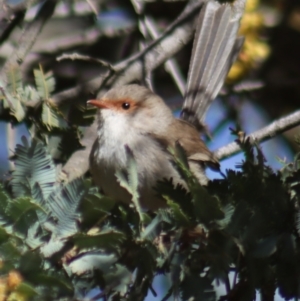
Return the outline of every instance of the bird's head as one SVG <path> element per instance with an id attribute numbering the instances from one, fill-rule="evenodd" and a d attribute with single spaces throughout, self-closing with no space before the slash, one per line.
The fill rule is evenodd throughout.
<path id="1" fill-rule="evenodd" d="M 112 88 L 100 100 L 89 100 L 87 103 L 94 106 L 99 109 L 99 114 L 101 123 L 119 124 L 124 123 L 129 126 L 149 131 L 154 127 L 158 128 L 164 124 L 164 120 L 169 120 L 173 118 L 171 110 L 169 109 L 161 98 L 145 87 L 134 84 Z"/>

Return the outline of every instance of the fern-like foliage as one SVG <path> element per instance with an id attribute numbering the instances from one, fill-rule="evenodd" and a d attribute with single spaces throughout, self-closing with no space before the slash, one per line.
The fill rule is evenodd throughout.
<path id="1" fill-rule="evenodd" d="M 25 120 L 28 112 L 27 103 L 29 102 L 33 105 L 37 106 L 38 104 L 42 104 L 42 109 L 41 120 L 43 124 L 49 131 L 55 128 L 66 129 L 68 126 L 64 116 L 60 109 L 51 101 L 51 96 L 55 89 L 55 80 L 51 72 L 45 74 L 40 64 L 39 69 L 34 69 L 34 76 L 36 87 L 33 87 L 29 85 L 25 85 L 22 80 L 21 70 L 16 67 L 9 69 L 7 73 L 7 84 L 1 83 L 2 95 L 3 104 L 4 108 L 9 110 L 10 114 L 15 117 L 18 122 Z M 35 122 L 40 122 L 37 118 Z"/>
<path id="2" fill-rule="evenodd" d="M 45 74 L 43 70 L 41 65 L 40 64 L 39 69 L 34 69 L 34 74 L 37 90 L 39 95 L 41 99 L 45 100 L 49 100 L 53 91 L 54 91 L 55 87 L 55 81 L 51 72 L 50 72 L 47 74 Z"/>
<path id="3" fill-rule="evenodd" d="M 169 275 L 172 281 L 163 300 L 176 297 L 186 300 L 216 300 L 214 281 L 224 284 L 228 292 L 221 298 L 232 301 L 238 296 L 239 300 L 253 300 L 258 289 L 263 296 L 273 295 L 276 287 L 283 298 L 297 298 L 300 280 L 299 265 L 299 200 L 298 196 L 299 168 L 298 156 L 280 172 L 274 173 L 267 165 L 261 150 L 245 141 L 242 145 L 247 157 L 240 165 L 238 171 L 227 170 L 224 179 L 213 181 L 203 188 L 190 172 L 184 150 L 178 146 L 172 152 L 174 164 L 185 181 L 189 191 L 179 186 L 174 187 L 171 179 L 157 183 L 157 192 L 166 202 L 167 206 L 155 212 L 144 212 L 139 205 L 136 165 L 132 152 L 128 149 L 128 169 L 117 173 L 118 181 L 132 196 L 132 205 L 118 203 L 101 194 L 88 178 L 61 185 L 56 178 L 56 167 L 45 145 L 35 138 L 30 142 L 23 138 L 23 144 L 16 147 L 14 159 L 15 167 L 9 183 L 11 190 L 0 186 L 0 255 L 3 262 L 1 272 L 3 277 L 16 272 L 21 280 L 11 293 L 20 294 L 30 300 L 62 300 L 66 298 L 83 299 L 92 288 L 99 288 L 99 297 L 104 296 L 108 300 L 143 300 L 150 291 L 154 292 L 152 282 L 157 273 Z M 233 281 L 229 281 L 229 274 L 233 274 Z"/>
<path id="4" fill-rule="evenodd" d="M 35 291 L 34 298 L 43 299 L 48 295 L 58 296 L 69 295 L 73 293 L 73 288 L 70 278 L 66 277 L 62 269 L 51 265 L 48 259 L 61 250 L 65 245 L 65 238 L 77 233 L 78 210 L 79 203 L 85 191 L 82 181 L 78 180 L 63 186 L 56 183 L 56 172 L 54 164 L 44 145 L 39 141 L 35 139 L 30 143 L 23 137 L 23 145 L 18 145 L 15 152 L 15 167 L 10 183 L 13 195 L 13 200 L 1 187 L 0 198 L 1 207 L 0 218 L 3 236 L 1 247 L 1 256 L 5 265 L 3 272 L 18 268 L 19 272 L 25 277 L 30 287 Z M 32 260 L 33 265 L 37 259 L 38 265 L 31 272 L 25 258 L 29 256 Z M 22 266 L 21 261 L 27 268 Z M 37 286 L 35 290 L 32 285 Z"/>
<path id="5" fill-rule="evenodd" d="M 41 193 L 44 198 L 47 198 L 51 192 L 56 181 L 56 171 L 50 155 L 47 152 L 43 144 L 37 140 L 34 139 L 30 145 L 26 138 L 24 136 L 22 139 L 23 145 L 17 145 L 15 152 L 15 169 L 13 172 L 13 178 L 11 182 L 12 190 L 15 197 L 29 195 L 37 183 L 41 189 Z"/>
<path id="6" fill-rule="evenodd" d="M 23 120 L 25 116 L 26 112 L 26 109 L 24 105 L 24 101 L 26 101 L 26 93 L 23 92 L 23 86 L 21 73 L 20 69 L 12 68 L 11 67 L 8 71 L 7 78 L 8 83 L 7 84 L 7 89 L 3 96 L 4 102 L 4 108 L 6 108 L 10 109 L 11 113 L 19 122 Z"/>

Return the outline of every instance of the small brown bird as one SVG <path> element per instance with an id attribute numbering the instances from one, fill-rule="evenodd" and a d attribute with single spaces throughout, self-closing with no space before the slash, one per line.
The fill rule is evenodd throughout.
<path id="1" fill-rule="evenodd" d="M 97 185 L 103 189 L 104 193 L 118 200 L 129 202 L 132 198 L 127 191 L 119 185 L 115 175 L 117 170 L 127 169 L 127 158 L 126 145 L 132 150 L 137 166 L 139 184 L 140 202 L 143 207 L 153 210 L 163 205 L 163 201 L 156 196 L 153 188 L 158 180 L 173 178 L 174 185 L 178 183 L 185 184 L 171 162 L 171 156 L 167 150 L 169 146 L 175 147 L 176 141 L 185 149 L 191 170 L 198 179 L 201 184 L 207 184 L 207 179 L 204 172 L 204 163 L 209 162 L 218 165 L 217 161 L 200 138 L 196 128 L 184 120 L 176 119 L 169 108 L 160 97 L 144 87 L 137 85 L 128 85 L 108 91 L 101 100 L 91 100 L 87 102 L 100 109 L 98 113 L 98 138 L 95 142 L 90 157 L 90 168 L 93 178 Z"/>
<path id="2" fill-rule="evenodd" d="M 183 181 L 171 161 L 171 157 L 167 149 L 170 146 L 174 147 L 177 142 L 185 149 L 190 168 L 201 184 L 207 184 L 204 168 L 207 163 L 218 166 L 218 162 L 199 137 L 198 130 L 202 123 L 206 110 L 221 88 L 227 73 L 242 44 L 241 40 L 236 37 L 242 10 L 246 0 L 236 0 L 236 7 L 227 4 L 222 5 L 214 1 L 207 2 L 202 9 L 199 17 L 188 78 L 186 95 L 181 117 L 183 119 L 176 119 L 171 111 L 160 97 L 148 89 L 138 85 L 131 85 L 116 87 L 107 92 L 100 100 L 91 100 L 87 103 L 98 107 L 98 136 L 93 146 L 90 156 L 90 170 L 97 185 L 103 190 L 105 194 L 121 201 L 130 202 L 132 197 L 119 183 L 116 177 L 116 172 L 127 168 L 127 155 L 126 146 L 130 147 L 136 162 L 139 182 L 138 186 L 141 205 L 146 209 L 154 210 L 164 205 L 164 201 L 157 196 L 154 189 L 158 180 L 172 178 L 174 184 L 180 183 L 184 185 Z"/>

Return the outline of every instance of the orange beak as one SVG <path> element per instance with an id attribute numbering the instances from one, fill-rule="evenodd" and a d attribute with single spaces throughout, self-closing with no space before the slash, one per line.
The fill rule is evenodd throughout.
<path id="1" fill-rule="evenodd" d="M 87 104 L 92 105 L 100 109 L 102 109 L 109 108 L 109 107 L 108 103 L 103 100 L 89 100 L 88 99 Z"/>

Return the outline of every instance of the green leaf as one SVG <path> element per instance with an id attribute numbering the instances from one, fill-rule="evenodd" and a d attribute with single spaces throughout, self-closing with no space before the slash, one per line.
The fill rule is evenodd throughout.
<path id="1" fill-rule="evenodd" d="M 44 258 L 49 258 L 53 256 L 55 254 L 61 251 L 66 244 L 66 241 L 62 241 L 64 240 L 59 238 L 58 239 L 53 235 L 52 234 L 50 241 L 40 247 L 40 251 Z M 55 225 L 50 225 L 46 224 L 48 231 L 49 229 L 53 233 L 55 229 Z"/>
<path id="2" fill-rule="evenodd" d="M 49 210 L 49 206 L 47 206 L 47 204 L 44 198 L 41 187 L 40 187 L 39 183 L 35 183 L 31 190 L 31 193 L 33 198 L 33 202 L 37 204 L 41 210 L 36 211 L 38 219 L 41 224 L 45 223 L 48 218 L 49 214 L 50 214 Z"/>
<path id="3" fill-rule="evenodd" d="M 68 125 L 63 116 L 61 112 L 53 105 L 52 105 L 50 101 L 46 102 L 48 103 L 43 103 L 42 110 L 42 121 L 49 131 L 53 129 L 54 128 L 58 128 L 65 129 L 69 126 Z"/>
<path id="4" fill-rule="evenodd" d="M 48 198 L 46 200 L 46 204 L 49 209 L 49 219 L 44 225 L 44 229 L 51 233 L 51 239 L 46 244 L 41 247 L 42 254 L 47 258 L 60 251 L 64 247 L 67 242 L 65 238 L 72 236 L 77 232 L 78 228 L 79 215 L 77 212 L 79 204 L 85 192 L 85 191 L 82 179 L 77 179 L 64 186 L 61 185 L 55 188 Z"/>
<path id="5" fill-rule="evenodd" d="M 19 269 L 22 274 L 25 275 L 35 274 L 41 272 L 43 268 L 43 260 L 39 251 L 37 250 L 27 250 L 29 251 L 23 253 L 21 259 L 20 257 L 19 265 Z"/>
<path id="6" fill-rule="evenodd" d="M 180 185 L 179 184 L 174 187 L 172 179 L 168 180 L 165 179 L 161 181 L 158 181 L 155 188 L 158 194 L 163 198 L 167 198 L 173 201 L 179 205 L 181 209 L 187 216 L 192 217 L 194 216 L 194 212 L 193 205 L 191 199 L 192 199 L 191 195 L 187 191 L 187 190 Z"/>
<path id="7" fill-rule="evenodd" d="M 163 196 L 166 201 L 169 208 L 170 215 L 172 216 L 173 223 L 180 227 L 189 227 L 191 224 L 191 220 L 190 222 L 189 218 L 183 211 L 180 207 L 179 204 L 176 203 L 167 196 Z"/>
<path id="8" fill-rule="evenodd" d="M 36 284 L 36 288 L 37 288 L 47 297 L 51 296 L 52 298 L 54 295 L 54 293 L 59 295 L 63 294 L 67 294 L 72 295 L 73 293 L 74 288 L 71 282 L 71 280 L 66 277 L 62 274 L 57 272 L 56 273 L 50 272 L 46 270 L 45 272 L 35 273 L 31 273 L 30 276 L 30 281 Z"/>
<path id="9" fill-rule="evenodd" d="M 184 212 L 193 217 L 198 222 L 203 223 L 207 225 L 214 221 L 221 219 L 225 216 L 224 215 L 221 209 L 220 204 L 216 196 L 213 196 L 208 193 L 206 188 L 202 187 L 189 169 L 188 161 L 186 155 L 185 151 L 179 143 L 177 143 L 174 149 L 169 149 L 169 150 L 173 157 L 175 166 L 177 167 L 177 169 L 181 176 L 186 182 L 193 198 L 189 198 L 188 202 L 179 201 L 179 203 Z M 177 202 L 176 198 L 173 199 Z"/>
<path id="10" fill-rule="evenodd" d="M 198 220 L 198 221 L 207 225 L 214 221 L 219 220 L 224 218 L 224 214 L 222 210 L 221 209 L 220 203 L 217 197 L 211 195 L 207 192 L 206 188 L 203 187 L 199 184 L 197 183 L 192 187 L 191 192 L 193 197 L 192 202 L 194 206 L 194 213 Z"/>
<path id="11" fill-rule="evenodd" d="M 102 195 L 96 191 L 90 190 L 89 192 L 84 198 L 81 204 L 80 210 L 82 218 L 82 222 L 81 225 L 87 228 L 91 227 L 97 223 L 100 220 L 104 219 L 109 213 L 113 208 L 115 205 L 115 201 L 108 197 Z"/>
<path id="12" fill-rule="evenodd" d="M 139 194 L 137 190 L 138 186 L 138 177 L 136 164 L 132 151 L 127 147 L 126 146 L 127 156 L 127 167 L 126 171 L 119 171 L 119 169 L 116 173 L 117 178 L 119 181 L 121 186 L 125 188 L 132 196 L 133 201 L 136 202 L 139 196 Z"/>
<path id="13" fill-rule="evenodd" d="M 224 213 L 224 218 L 222 219 L 217 220 L 217 224 L 221 227 L 219 228 L 225 228 L 230 222 L 235 209 L 231 204 L 228 204 L 222 208 L 222 210 Z"/>
<path id="14" fill-rule="evenodd" d="M 76 103 L 68 115 L 68 119 L 72 125 L 74 123 L 79 126 L 83 129 L 86 127 L 91 125 L 95 119 L 96 115 L 96 108 L 92 106 L 86 106 L 86 104 L 80 103 Z"/>
<path id="15" fill-rule="evenodd" d="M 10 199 L 8 195 L 4 189 L 4 188 L 0 183 L 0 225 L 6 224 L 7 222 L 7 217 L 6 210 L 8 203 L 9 205 Z"/>
<path id="16" fill-rule="evenodd" d="M 7 73 L 7 88 L 9 92 L 10 93 L 15 96 L 18 94 L 17 91 L 19 89 L 23 89 L 22 78 L 21 69 L 18 67 L 10 67 Z"/>
<path id="17" fill-rule="evenodd" d="M 16 199 L 11 201 L 8 205 L 6 211 L 7 215 L 12 219 L 14 231 L 25 236 L 26 238 L 28 230 L 30 227 L 32 225 L 38 220 L 36 212 L 38 210 L 42 210 L 38 205 L 33 203 L 29 197 L 20 197 Z"/>
<path id="18" fill-rule="evenodd" d="M 38 102 L 37 101 L 39 100 L 39 96 L 37 90 L 34 88 L 28 85 L 23 88 L 24 89 L 20 89 L 19 88 L 18 93 L 23 102 L 32 101 Z"/>
<path id="19" fill-rule="evenodd" d="M 47 198 L 53 189 L 53 186 L 56 180 L 56 171 L 50 155 L 47 152 L 43 144 L 34 138 L 30 146 L 28 142 L 24 136 L 22 139 L 23 145 L 18 144 L 15 151 L 16 159 L 14 159 L 15 163 L 15 169 L 12 174 L 12 179 L 11 184 L 13 193 L 15 197 L 29 195 L 29 191 L 34 187 L 35 183 L 38 183 L 42 191 L 43 197 Z"/>
<path id="20" fill-rule="evenodd" d="M 28 101 L 37 100 L 38 96 L 37 91 L 33 88 L 29 86 L 23 86 L 22 79 L 21 69 L 19 67 L 15 67 L 9 69 L 7 73 L 7 86 L 6 84 L 7 89 L 3 95 L 4 103 L 4 108 L 10 108 L 10 114 L 16 118 L 19 123 L 25 118 L 27 110 L 24 104 Z"/>
<path id="21" fill-rule="evenodd" d="M 19 246 L 16 240 L 12 238 L 9 239 L 9 240 L 5 242 L 0 245 L 0 251 L 1 259 L 5 262 L 11 262 L 15 264 L 20 261 L 19 260 L 21 255 L 21 250 L 18 248 Z"/>
<path id="22" fill-rule="evenodd" d="M 116 264 L 112 266 L 111 267 L 104 275 L 105 284 L 109 287 L 113 288 L 114 291 L 118 292 L 122 295 L 125 295 L 128 290 L 129 283 L 130 285 L 132 281 L 132 274 L 128 269 L 128 268 L 123 265 L 119 264 Z"/>
<path id="23" fill-rule="evenodd" d="M 23 100 L 20 94 L 23 90 L 22 76 L 20 68 L 16 67 L 12 68 L 10 68 L 7 73 L 7 92 L 5 95 L 6 101 L 8 104 L 8 106 L 11 110 L 11 115 L 12 115 L 16 118 L 18 122 L 20 122 L 24 119 L 26 111 L 26 109 L 23 104 L 22 102 Z"/>
<path id="24" fill-rule="evenodd" d="M 26 109 L 18 97 L 18 95 L 16 96 L 6 93 L 4 99 L 4 108 L 9 108 L 10 110 L 10 114 L 16 118 L 18 122 L 20 122 L 24 119 L 26 111 Z"/>
<path id="25" fill-rule="evenodd" d="M 117 256 L 114 254 L 107 254 L 99 252 L 95 253 L 90 253 L 84 254 L 78 258 L 75 258 L 67 267 L 70 272 L 75 275 L 79 276 L 95 270 L 95 269 L 99 269 L 105 273 L 107 273 L 109 270 L 118 260 Z"/>
<path id="26" fill-rule="evenodd" d="M 151 241 L 152 241 L 156 238 L 158 227 L 160 224 L 162 220 L 162 218 L 161 214 L 157 214 L 155 218 L 149 223 L 142 233 L 141 238 L 142 240 L 147 239 Z"/>
<path id="27" fill-rule="evenodd" d="M 41 65 L 39 65 L 39 69 L 35 69 L 34 71 L 34 75 L 35 81 L 37 88 L 39 96 L 44 100 L 49 100 L 51 96 L 51 93 L 54 91 L 55 87 L 55 81 L 52 72 L 45 74 L 44 73 Z"/>
<path id="28" fill-rule="evenodd" d="M 15 221 L 21 218 L 22 215 L 25 215 L 29 213 L 30 211 L 34 210 L 40 210 L 42 209 L 32 202 L 30 197 L 19 197 L 19 198 L 12 200 L 8 205 L 6 211 L 7 215 L 9 216 Z M 35 222 L 34 220 L 33 224 Z"/>
<path id="29" fill-rule="evenodd" d="M 80 249 L 91 249 L 98 248 L 108 250 L 108 249 L 117 250 L 120 246 L 123 241 L 124 241 L 125 237 L 124 233 L 118 232 L 120 231 L 110 230 L 106 230 L 94 235 L 78 234 L 76 234 L 73 238 L 74 244 Z"/>
<path id="30" fill-rule="evenodd" d="M 14 109 L 12 111 L 12 115 L 16 118 L 18 122 L 21 122 L 24 118 L 26 114 L 25 108 L 23 104 L 22 104 L 20 100 L 16 100 Z"/>
<path id="31" fill-rule="evenodd" d="M 25 241 L 28 246 L 32 249 L 36 249 L 40 247 L 44 242 L 42 234 L 41 228 L 41 224 L 38 222 L 36 222 L 28 228 L 26 240 Z"/>
<path id="32" fill-rule="evenodd" d="M 79 204 L 81 200 L 85 193 L 82 179 L 77 179 L 64 186 L 60 186 L 55 189 L 47 199 L 47 203 L 49 207 L 51 214 L 50 214 L 55 220 L 56 227 L 54 232 L 56 237 L 64 237 L 72 235 L 77 232 L 77 223 L 79 218 L 79 214 L 77 212 Z"/>
<path id="33" fill-rule="evenodd" d="M 136 163 L 133 152 L 131 150 L 128 146 L 125 146 L 126 151 L 127 155 L 127 166 L 126 171 L 117 170 L 116 175 L 117 179 L 122 187 L 126 189 L 132 196 L 132 203 L 134 204 L 135 208 L 139 215 L 140 221 L 143 222 L 143 214 L 142 209 L 139 202 L 138 181 L 138 175 Z"/>
<path id="34" fill-rule="evenodd" d="M 0 99 L 2 98 L 4 100 L 3 104 L 4 108 L 10 108 L 10 114 L 16 118 L 19 123 L 24 119 L 26 115 L 27 109 L 24 103 L 28 101 L 37 100 L 38 96 L 36 90 L 29 86 L 23 86 L 22 79 L 21 69 L 18 67 L 13 67 L 8 70 L 7 75 L 7 83 L 5 86 L 2 82 L 2 86 L 6 87 L 5 92 L 3 89 L 2 95 L 3 95 Z"/>
<path id="35" fill-rule="evenodd" d="M 132 286 L 132 290 L 130 292 L 132 296 L 128 299 L 135 300 L 134 296 L 136 296 L 135 294 L 146 297 L 148 291 L 152 283 L 156 268 L 156 261 L 158 257 L 158 250 L 153 244 L 149 242 L 144 243 L 139 245 L 135 245 L 134 249 L 132 251 L 135 256 L 131 256 L 130 264 L 132 264 L 136 267 L 134 284 L 133 282 Z"/>
<path id="36" fill-rule="evenodd" d="M 38 295 L 38 293 L 36 289 L 31 285 L 25 282 L 21 282 L 16 288 L 14 291 L 21 294 L 22 296 L 22 298 L 27 299 L 33 298 L 34 296 Z"/>
<path id="37" fill-rule="evenodd" d="M 3 90 L 1 91 L 0 89 L 0 98 L 1 104 L 3 107 L 3 109 L 13 109 L 15 105 L 15 101 L 16 101 L 10 93 L 8 91 L 7 93 Z M 0 86 L 3 87 L 6 85 L 2 84 L 4 83 L 0 81 Z"/>
<path id="38" fill-rule="evenodd" d="M 193 175 L 189 168 L 189 166 L 185 150 L 183 148 L 179 143 L 176 143 L 175 148 L 169 148 L 168 150 L 173 157 L 174 162 L 175 166 L 177 169 L 182 178 L 186 181 L 189 186 L 198 181 Z"/>
<path id="39" fill-rule="evenodd" d="M 0 245 L 4 243 L 5 242 L 7 242 L 10 236 L 9 233 L 7 233 L 6 229 L 4 227 L 0 227 Z"/>
<path id="40" fill-rule="evenodd" d="M 103 195 L 98 192 L 98 189 L 93 189 L 96 187 L 94 187 L 90 189 L 84 200 L 87 201 L 87 206 L 89 206 L 93 209 L 98 209 L 104 212 L 108 213 L 112 210 L 115 205 L 115 201 L 110 198 L 110 197 Z"/>

